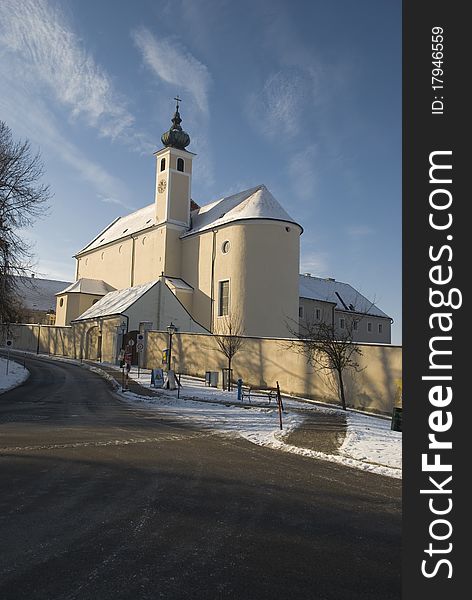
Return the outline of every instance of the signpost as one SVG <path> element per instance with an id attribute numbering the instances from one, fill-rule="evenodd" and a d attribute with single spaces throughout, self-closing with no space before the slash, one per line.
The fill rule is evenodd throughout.
<path id="1" fill-rule="evenodd" d="M 7 355 L 6 373 L 7 377 L 9 373 L 9 369 L 10 351 L 10 347 L 11 347 L 13 342 L 12 341 L 11 339 L 7 339 L 6 342 L 7 350 L 8 348 Z"/>
<path id="2" fill-rule="evenodd" d="M 280 390 L 279 383 L 278 381 L 276 382 L 277 386 L 277 399 L 278 405 L 279 419 L 280 429 L 281 431 L 283 427 L 282 422 L 282 400 Z"/>
<path id="3" fill-rule="evenodd" d="M 138 380 L 140 376 L 140 371 L 142 359 L 142 355 L 145 349 L 145 338 L 144 334 L 141 333 L 137 335 L 136 351 L 138 354 Z"/>
<path id="4" fill-rule="evenodd" d="M 124 352 L 123 375 L 122 387 L 122 391 L 126 391 L 128 389 L 127 385 L 128 381 L 128 374 L 131 368 L 132 356 L 132 347 L 134 344 L 134 340 L 130 339 L 127 344 Z M 126 370 L 126 375 L 125 373 Z"/>

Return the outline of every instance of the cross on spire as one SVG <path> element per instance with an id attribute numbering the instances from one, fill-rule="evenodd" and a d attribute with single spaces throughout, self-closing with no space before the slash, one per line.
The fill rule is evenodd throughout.
<path id="1" fill-rule="evenodd" d="M 177 107 L 177 111 L 179 107 L 179 102 L 181 102 L 182 101 L 178 95 L 173 99 L 176 100 L 177 104 L 176 109 Z"/>

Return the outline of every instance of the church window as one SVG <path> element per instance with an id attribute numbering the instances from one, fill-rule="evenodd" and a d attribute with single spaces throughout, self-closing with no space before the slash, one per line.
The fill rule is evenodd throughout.
<path id="1" fill-rule="evenodd" d="M 357 331 L 358 329 L 358 322 L 356 319 L 353 323 L 353 329 Z"/>
<path id="2" fill-rule="evenodd" d="M 178 158 L 177 161 L 177 170 L 181 172 L 184 172 L 184 161 L 182 158 Z"/>
<path id="3" fill-rule="evenodd" d="M 373 323 L 369 322 L 367 324 L 367 330 L 370 334 L 372 331 L 372 324 Z"/>
<path id="4" fill-rule="evenodd" d="M 64 299 L 62 297 L 59 302 L 60 307 L 62 307 L 64 303 Z"/>
<path id="5" fill-rule="evenodd" d="M 340 318 L 340 327 L 341 329 L 345 329 L 345 320 L 344 318 Z"/>
<path id="6" fill-rule="evenodd" d="M 165 158 L 162 158 L 160 164 L 160 171 L 164 171 L 165 170 L 166 160 Z"/>
<path id="7" fill-rule="evenodd" d="M 222 246 L 222 250 L 223 254 L 227 254 L 229 252 L 230 248 L 230 242 L 227 240 L 223 242 Z"/>
<path id="8" fill-rule="evenodd" d="M 383 325 L 379 323 L 378 326 L 378 333 L 382 333 L 383 331 Z"/>
<path id="9" fill-rule="evenodd" d="M 319 309 L 315 309 L 315 316 L 316 320 L 320 320 L 321 316 L 321 310 Z"/>
<path id="10" fill-rule="evenodd" d="M 219 281 L 219 292 L 218 315 L 220 316 L 225 316 L 229 314 L 229 280 Z"/>
<path id="11" fill-rule="evenodd" d="M 299 306 L 299 318 L 302 319 L 303 319 L 304 315 L 304 308 L 303 306 Z"/>

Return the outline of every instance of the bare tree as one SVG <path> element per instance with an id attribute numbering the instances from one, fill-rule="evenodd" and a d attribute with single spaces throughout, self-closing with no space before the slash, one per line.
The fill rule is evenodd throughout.
<path id="1" fill-rule="evenodd" d="M 243 329 L 241 319 L 238 315 L 227 315 L 219 319 L 218 326 L 214 336 L 218 349 L 228 360 L 228 391 L 231 391 L 231 367 L 233 358 L 240 350 L 244 344 Z"/>
<path id="2" fill-rule="evenodd" d="M 16 319 L 21 306 L 17 293 L 15 276 L 28 274 L 32 267 L 32 247 L 19 236 L 18 231 L 33 224 L 36 219 L 45 214 L 47 201 L 50 197 L 49 186 L 39 183 L 44 171 L 39 153 L 34 154 L 28 141 L 15 141 L 9 127 L 4 122 L 0 121 L 0 282 L 0 324 L 4 332 L 9 323 Z"/>
<path id="3" fill-rule="evenodd" d="M 308 362 L 317 370 L 330 372 L 334 374 L 338 393 L 338 397 L 344 410 L 346 410 L 346 400 L 344 380 L 344 374 L 348 368 L 357 372 L 362 370 L 356 358 L 362 355 L 362 349 L 353 341 L 354 319 L 346 322 L 345 329 L 339 331 L 333 323 L 321 322 L 305 322 L 296 330 L 290 326 L 291 333 L 303 343 L 292 344 L 297 350 L 306 356 Z"/>

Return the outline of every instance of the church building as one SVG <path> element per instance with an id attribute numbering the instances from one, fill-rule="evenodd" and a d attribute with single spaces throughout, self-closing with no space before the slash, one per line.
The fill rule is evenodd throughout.
<path id="1" fill-rule="evenodd" d="M 237 321 L 240 334 L 261 337 L 290 337 L 287 324 L 299 323 L 299 269 L 301 228 L 263 184 L 233 195 L 221 198 L 201 207 L 192 201 L 192 166 L 196 155 L 187 149 L 191 138 L 182 128 L 178 101 L 171 128 L 161 136 L 163 148 L 156 152 L 156 177 L 154 202 L 126 216 L 117 218 L 76 254 L 76 281 L 57 295 L 56 325 L 67 325 L 73 322 L 87 321 L 96 322 L 111 317 L 126 316 L 128 330 L 137 330 L 145 323 L 148 328 L 164 329 L 172 322 L 180 331 L 225 333 L 230 320 Z"/>
<path id="2" fill-rule="evenodd" d="M 392 319 L 350 285 L 333 279 L 299 275 L 301 225 L 292 218 L 263 184 L 199 207 L 192 199 L 192 165 L 196 155 L 187 149 L 191 138 L 182 128 L 178 100 L 171 128 L 161 136 L 163 147 L 156 152 L 156 176 L 154 202 L 126 216 L 117 218 L 76 254 L 76 281 L 56 295 L 56 326 L 88 322 L 100 331 L 104 322 L 118 319 L 127 332 L 148 329 L 164 330 L 172 323 L 180 332 L 227 333 L 229 324 L 237 334 L 259 337 L 292 337 L 299 327 L 301 333 L 310 323 L 325 322 L 333 325 L 341 337 L 350 329 L 353 341 L 390 344 Z"/>

